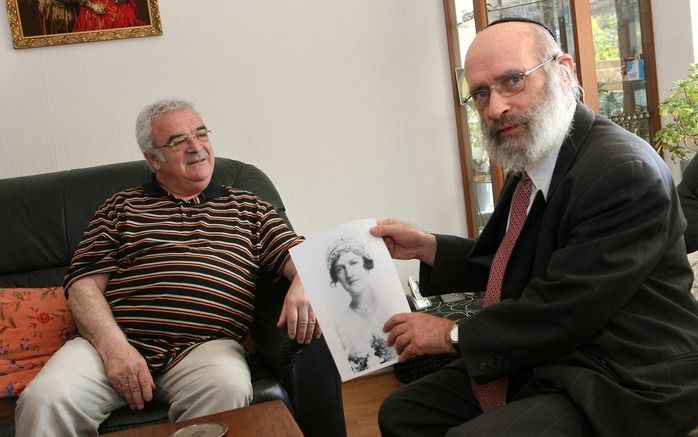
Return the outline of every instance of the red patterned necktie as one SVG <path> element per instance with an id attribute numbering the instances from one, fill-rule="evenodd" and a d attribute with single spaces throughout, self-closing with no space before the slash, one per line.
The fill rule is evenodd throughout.
<path id="1" fill-rule="evenodd" d="M 489 275 L 483 307 L 489 306 L 498 303 L 501 297 L 501 289 L 504 275 L 510 255 L 524 225 L 532 188 L 531 180 L 525 172 L 514 194 L 512 202 L 508 228 L 493 259 Z M 483 412 L 487 412 L 497 407 L 504 405 L 506 401 L 507 386 L 508 382 L 506 378 L 501 378 L 482 385 L 475 383 L 471 378 L 471 386 L 475 395 L 479 402 Z"/>

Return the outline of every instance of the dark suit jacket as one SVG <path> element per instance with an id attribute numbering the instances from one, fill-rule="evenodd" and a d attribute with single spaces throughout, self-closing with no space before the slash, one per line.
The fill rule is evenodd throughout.
<path id="1" fill-rule="evenodd" d="M 546 390 L 563 391 L 585 411 L 596 436 L 675 436 L 688 431 L 698 420 L 698 305 L 689 292 L 693 277 L 684 248 L 683 234 L 686 224 L 671 175 L 660 157 L 648 144 L 578 103 L 570 137 L 563 143 L 555 168 L 547 201 L 538 193 L 506 270 L 502 292 L 502 301 L 459 323 L 460 348 L 469 374 L 479 383 L 506 376 L 510 378 L 510 399 Z M 493 215 L 477 241 L 437 235 L 437 252 L 434 267 L 422 267 L 421 280 L 427 294 L 484 290 L 491 260 L 504 234 L 511 197 L 519 176 L 508 181 Z"/>
<path id="2" fill-rule="evenodd" d="M 686 246 L 688 254 L 698 250 L 698 159 L 693 158 L 688 167 L 684 170 L 682 182 L 677 187 L 683 211 L 688 223 L 685 233 Z"/>

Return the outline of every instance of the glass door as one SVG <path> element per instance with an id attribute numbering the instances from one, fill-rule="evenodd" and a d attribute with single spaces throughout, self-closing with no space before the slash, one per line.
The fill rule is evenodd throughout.
<path id="1" fill-rule="evenodd" d="M 489 158 L 485 150 L 480 131 L 479 117 L 476 112 L 466 105 L 461 104 L 460 110 L 467 121 L 467 132 L 469 148 L 467 157 L 470 170 L 468 181 L 471 190 L 473 203 L 473 216 L 477 235 L 481 232 L 494 209 L 494 200 L 493 181 Z M 462 65 L 466 52 L 476 33 L 476 25 L 475 14 L 472 0 L 454 0 L 456 24 L 459 44 L 458 60 L 455 74 L 459 91 L 460 102 L 468 93 L 463 77 Z"/>
<path id="2" fill-rule="evenodd" d="M 650 114 L 648 100 L 647 79 L 645 57 L 643 50 L 643 35 L 640 16 L 639 0 L 591 0 L 591 13 L 598 86 L 600 112 L 610 118 L 618 124 L 649 142 L 650 138 Z"/>

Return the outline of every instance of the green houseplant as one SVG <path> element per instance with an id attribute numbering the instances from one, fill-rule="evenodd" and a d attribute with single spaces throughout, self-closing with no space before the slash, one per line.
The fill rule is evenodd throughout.
<path id="1" fill-rule="evenodd" d="M 671 117 L 672 121 L 658 131 L 655 137 L 655 148 L 659 151 L 666 151 L 673 159 L 685 160 L 689 158 L 689 153 L 697 151 L 698 143 L 698 62 L 690 65 L 688 78 L 674 82 L 674 87 L 671 95 L 660 104 L 660 114 L 664 117 Z"/>

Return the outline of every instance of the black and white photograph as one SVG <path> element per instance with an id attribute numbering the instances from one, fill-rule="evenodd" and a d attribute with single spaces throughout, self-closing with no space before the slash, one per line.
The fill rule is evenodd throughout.
<path id="1" fill-rule="evenodd" d="M 374 219 L 365 219 L 338 226 L 291 249 L 291 255 L 315 312 L 341 377 L 345 381 L 396 363 L 398 355 L 393 347 L 387 347 L 387 336 L 382 329 L 385 322 L 393 314 L 410 311 L 396 269 L 382 239 L 371 236 L 368 230 L 377 223 Z"/>

